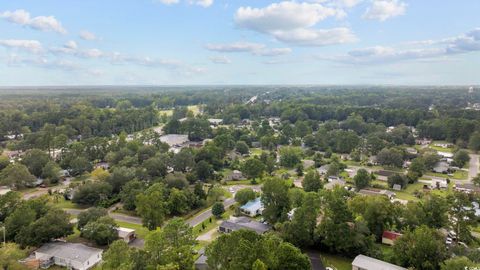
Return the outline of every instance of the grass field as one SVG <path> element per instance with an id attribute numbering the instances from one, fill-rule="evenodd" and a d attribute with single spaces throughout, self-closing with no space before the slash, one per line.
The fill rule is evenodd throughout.
<path id="1" fill-rule="evenodd" d="M 124 222 L 119 221 L 115 221 L 118 226 L 121 227 L 132 229 L 136 230 L 135 231 L 135 232 L 139 238 L 144 239 L 147 234 L 148 234 L 149 230 L 141 225 Z"/>
<path id="2" fill-rule="evenodd" d="M 337 270 L 351 270 L 352 268 L 351 264 L 353 260 L 349 258 L 343 257 L 338 255 L 334 255 L 325 253 L 322 253 L 321 256 L 322 261 L 324 266 L 327 267 L 331 267 Z"/>

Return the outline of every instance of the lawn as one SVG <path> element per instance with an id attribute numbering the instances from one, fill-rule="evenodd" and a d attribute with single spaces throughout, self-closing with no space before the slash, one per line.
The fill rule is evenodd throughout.
<path id="1" fill-rule="evenodd" d="M 349 258 L 343 257 L 338 255 L 334 255 L 325 253 L 322 253 L 321 256 L 322 261 L 324 266 L 327 267 L 331 267 L 337 270 L 349 270 L 353 269 L 351 264 L 353 260 Z"/>
<path id="2" fill-rule="evenodd" d="M 259 156 L 262 154 L 263 150 L 260 148 L 251 148 L 250 150 L 250 154 L 253 156 Z"/>
<path id="3" fill-rule="evenodd" d="M 426 176 L 430 176 L 442 178 L 448 178 L 460 180 L 466 180 L 468 176 L 468 171 L 458 170 L 453 174 L 453 176 L 446 174 L 430 172 L 426 173 Z"/>
<path id="4" fill-rule="evenodd" d="M 171 109 L 167 110 L 161 110 L 159 111 L 159 115 L 163 115 L 170 116 L 173 114 L 173 110 Z"/>
<path id="5" fill-rule="evenodd" d="M 203 233 L 205 233 L 213 229 L 219 225 L 216 223 L 220 220 L 218 219 L 212 216 L 212 217 L 207 219 L 202 223 L 199 224 L 193 228 L 193 232 L 195 236 L 197 236 Z M 224 214 L 222 215 L 222 219 L 220 219 L 221 220 L 225 220 L 229 219 L 230 216 L 233 215 L 233 210 L 232 210 L 228 208 Z M 202 224 L 204 224 L 206 228 L 202 228 Z"/>
<path id="6" fill-rule="evenodd" d="M 192 113 L 196 116 L 200 114 L 200 106 L 198 105 L 190 105 L 189 107 L 188 105 L 188 110 L 192 111 Z"/>
<path id="7" fill-rule="evenodd" d="M 49 198 L 52 204 L 61 209 L 85 209 L 86 207 L 73 203 L 71 200 L 64 200 L 66 199 L 62 196 L 59 197 L 57 202 L 54 201 L 56 200 L 52 197 L 54 196 L 49 196 Z"/>

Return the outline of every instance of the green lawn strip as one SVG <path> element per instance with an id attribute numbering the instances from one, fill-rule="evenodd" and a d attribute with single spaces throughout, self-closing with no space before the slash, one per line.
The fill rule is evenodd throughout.
<path id="1" fill-rule="evenodd" d="M 453 175 L 453 176 L 446 174 L 430 172 L 427 172 L 425 175 L 427 176 L 443 178 L 447 178 L 461 180 L 466 180 L 468 176 L 468 172 L 461 170 L 457 170 Z"/>
<path id="2" fill-rule="evenodd" d="M 208 218 L 204 221 L 193 228 L 193 232 L 195 236 L 197 236 L 203 233 L 205 233 L 213 229 L 217 226 L 217 221 L 220 219 L 218 219 L 213 216 L 209 217 L 211 218 Z M 224 209 L 227 211 L 222 215 L 222 219 L 219 220 L 226 220 L 233 214 L 233 210 L 231 209 Z M 204 224 L 204 228 L 203 229 L 202 224 Z"/>
<path id="3" fill-rule="evenodd" d="M 349 258 L 343 257 L 338 255 L 334 255 L 326 253 L 322 253 L 321 256 L 322 262 L 325 267 L 331 267 L 337 270 L 349 270 L 353 269 L 351 264 L 353 260 Z"/>

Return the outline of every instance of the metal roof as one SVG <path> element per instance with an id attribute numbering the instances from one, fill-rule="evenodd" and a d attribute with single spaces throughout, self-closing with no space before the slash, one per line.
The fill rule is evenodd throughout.
<path id="1" fill-rule="evenodd" d="M 408 269 L 389 263 L 370 257 L 363 255 L 359 255 L 353 260 L 352 265 L 363 269 L 370 270 L 406 270 Z"/>

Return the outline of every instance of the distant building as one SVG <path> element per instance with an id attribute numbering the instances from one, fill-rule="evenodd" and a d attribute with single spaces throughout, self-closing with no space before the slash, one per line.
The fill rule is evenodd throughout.
<path id="1" fill-rule="evenodd" d="M 370 257 L 363 255 L 358 255 L 354 260 L 352 263 L 352 270 L 406 270 L 408 269 L 389 263 Z"/>
<path id="2" fill-rule="evenodd" d="M 223 119 L 216 119 L 210 118 L 212 119 L 208 119 L 209 123 L 213 126 L 215 127 L 222 124 L 223 123 Z"/>
<path id="3" fill-rule="evenodd" d="M 373 196 L 385 196 L 389 199 L 393 199 L 396 195 L 395 192 L 389 191 L 390 190 L 372 189 L 361 189 L 361 190 L 357 192 L 362 195 Z"/>
<path id="4" fill-rule="evenodd" d="M 433 172 L 438 173 L 447 174 L 450 170 L 449 164 L 445 161 L 439 161 L 441 162 L 437 162 L 432 170 Z"/>
<path id="5" fill-rule="evenodd" d="M 238 218 L 233 218 L 229 220 L 225 221 L 222 222 L 219 227 L 218 231 L 222 233 L 230 233 L 234 231 L 237 231 L 242 229 L 251 230 L 257 233 L 258 234 L 263 234 L 270 230 L 271 228 L 270 226 L 254 220 L 247 217 L 240 217 Z"/>
<path id="6" fill-rule="evenodd" d="M 240 210 L 245 214 L 251 217 L 255 217 L 256 216 L 261 215 L 264 209 L 263 203 L 261 202 L 261 198 L 259 197 L 254 200 L 250 201 L 244 205 L 240 207 Z"/>
<path id="7" fill-rule="evenodd" d="M 328 164 L 324 165 L 323 165 L 317 169 L 317 171 L 320 175 L 324 175 L 328 172 L 330 165 Z"/>
<path id="8" fill-rule="evenodd" d="M 448 183 L 446 179 L 439 179 L 435 178 L 431 180 L 431 188 L 434 189 L 444 189 L 448 188 Z"/>
<path id="9" fill-rule="evenodd" d="M 118 235 L 119 239 L 123 240 L 124 242 L 129 243 L 136 239 L 136 237 L 135 230 L 127 228 L 122 227 L 118 227 L 117 230 Z"/>
<path id="10" fill-rule="evenodd" d="M 51 242 L 45 244 L 34 252 L 35 257 L 40 263 L 41 268 L 47 268 L 52 265 L 56 265 L 68 268 L 69 269 L 86 270 L 91 268 L 101 261 L 103 251 L 100 249 L 90 247 L 77 243 L 55 242 Z"/>
<path id="11" fill-rule="evenodd" d="M 336 177 L 330 177 L 328 178 L 328 182 L 325 186 L 325 189 L 331 190 L 335 188 L 335 186 L 340 186 L 342 187 L 346 185 L 346 181 L 340 178 Z"/>
<path id="12" fill-rule="evenodd" d="M 195 268 L 195 270 L 208 270 L 209 268 L 207 262 L 207 257 L 205 254 L 205 249 L 203 248 L 198 252 L 200 256 L 197 258 L 194 264 Z"/>
<path id="13" fill-rule="evenodd" d="M 234 181 L 247 179 L 243 176 L 243 174 L 242 172 L 238 170 L 235 170 L 231 172 L 226 178 L 227 181 L 232 181 L 232 180 Z"/>
<path id="14" fill-rule="evenodd" d="M 384 231 L 382 235 L 382 244 L 391 245 L 393 245 L 396 240 L 403 234 L 395 232 L 391 231 Z"/>

